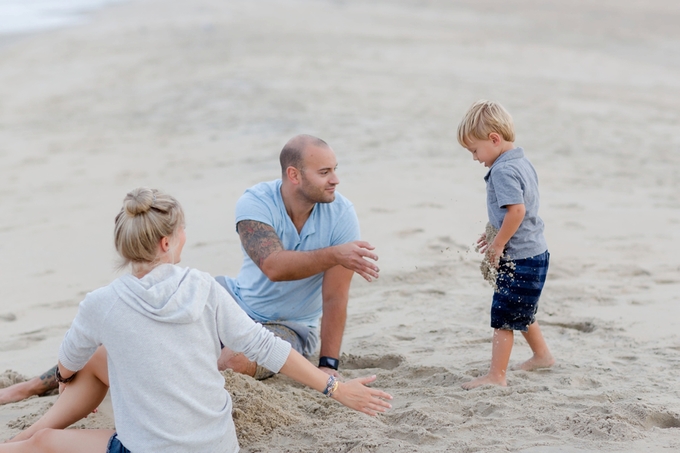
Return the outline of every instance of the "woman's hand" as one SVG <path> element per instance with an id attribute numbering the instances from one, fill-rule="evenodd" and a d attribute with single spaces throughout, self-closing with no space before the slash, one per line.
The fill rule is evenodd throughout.
<path id="1" fill-rule="evenodd" d="M 365 386 L 376 380 L 376 375 L 373 376 L 353 379 L 344 383 L 339 383 L 337 390 L 334 392 L 332 397 L 342 404 L 350 408 L 364 413 L 373 416 L 380 412 L 384 412 L 393 406 L 383 400 L 391 400 L 392 396 L 385 392 Z"/>

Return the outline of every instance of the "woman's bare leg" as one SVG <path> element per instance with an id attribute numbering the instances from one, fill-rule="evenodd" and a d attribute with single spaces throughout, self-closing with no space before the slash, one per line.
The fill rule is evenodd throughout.
<path id="1" fill-rule="evenodd" d="M 78 372 L 76 377 L 71 383 L 67 384 L 59 397 L 51 408 L 34 424 L 13 438 L 10 442 L 15 442 L 28 439 L 39 431 L 46 428 L 57 429 L 62 429 L 67 427 L 90 414 L 103 400 L 108 390 L 108 369 L 106 357 L 106 351 L 104 347 L 99 347 L 83 369 Z"/>
<path id="2" fill-rule="evenodd" d="M 15 442 L 6 444 L 0 444 L 0 453 L 105 453 L 108 445 L 109 440 L 115 432 L 114 430 L 98 429 L 75 429 L 71 430 L 55 429 L 43 429 L 34 434 L 30 439 L 19 442 Z"/>

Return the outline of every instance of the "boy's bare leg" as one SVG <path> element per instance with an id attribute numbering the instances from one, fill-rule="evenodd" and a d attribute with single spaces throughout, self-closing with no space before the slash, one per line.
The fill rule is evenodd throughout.
<path id="1" fill-rule="evenodd" d="M 106 350 L 100 346 L 83 369 L 79 371 L 76 377 L 71 383 L 67 384 L 59 397 L 51 408 L 34 424 L 14 437 L 10 442 L 16 442 L 28 439 L 41 430 L 46 428 L 55 429 L 62 429 L 67 427 L 91 413 L 103 400 L 108 390 L 108 370 L 106 358 Z"/>
<path id="2" fill-rule="evenodd" d="M 5 388 L 0 389 L 0 405 L 21 401 L 32 396 L 41 395 L 51 390 L 58 388 L 58 384 L 55 377 L 56 366 L 37 377 L 35 377 L 25 382 L 17 383 Z"/>
<path id="3" fill-rule="evenodd" d="M 519 370 L 530 371 L 538 369 L 551 367 L 556 361 L 550 352 L 537 322 L 530 325 L 527 332 L 521 332 L 527 341 L 533 352 L 533 356 L 525 362 L 511 367 L 511 370 Z"/>
<path id="4" fill-rule="evenodd" d="M 475 388 L 484 385 L 492 385 L 507 386 L 506 373 L 513 345 L 514 338 L 514 334 L 512 330 L 495 329 L 493 335 L 492 356 L 490 369 L 487 375 L 481 376 L 463 384 L 462 387 L 467 390 Z"/>

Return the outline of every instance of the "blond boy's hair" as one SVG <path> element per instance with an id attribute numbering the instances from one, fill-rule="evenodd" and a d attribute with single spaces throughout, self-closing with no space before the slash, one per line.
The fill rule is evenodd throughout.
<path id="1" fill-rule="evenodd" d="M 487 140 L 490 134 L 494 132 L 502 136 L 504 140 L 513 143 L 515 139 L 514 124 L 511 116 L 503 106 L 496 102 L 484 100 L 481 100 L 474 103 L 467 112 L 458 127 L 457 134 L 458 141 L 462 146 L 467 148 L 471 139 L 482 140 Z"/>

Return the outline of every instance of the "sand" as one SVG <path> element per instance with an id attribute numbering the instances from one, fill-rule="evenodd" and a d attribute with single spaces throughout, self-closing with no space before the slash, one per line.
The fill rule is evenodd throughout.
<path id="1" fill-rule="evenodd" d="M 0 382 L 39 374 L 54 364 L 58 347 L 83 295 L 118 276 L 111 237 L 114 216 L 126 191 L 141 184 L 173 193 L 185 206 L 188 221 L 183 263 L 216 274 L 236 275 L 242 258 L 232 216 L 237 198 L 250 184 L 278 177 L 277 155 L 285 140 L 298 133 L 316 134 L 331 143 L 339 158 L 340 192 L 355 202 L 364 238 L 376 246 L 382 277 L 371 284 L 354 278 L 342 359 L 344 377 L 378 374 L 376 384 L 395 395 L 393 410 L 377 419 L 352 412 L 280 376 L 264 382 L 226 374 L 244 452 L 262 452 L 666 452 L 680 449 L 680 337 L 678 333 L 680 281 L 680 110 L 680 12 L 675 1 L 438 0 L 342 1 L 142 0 L 113 5 L 94 13 L 87 24 L 3 41 L 0 51 L 0 201 L 4 213 L 0 222 L 0 372 Z M 491 345 L 489 310 L 492 290 L 479 274 L 481 258 L 473 246 L 486 224 L 484 169 L 457 144 L 454 128 L 469 105 L 481 97 L 501 101 L 515 117 L 517 140 L 538 170 L 551 267 L 537 317 L 558 364 L 549 370 L 510 373 L 507 388 L 485 387 L 465 392 L 460 384 L 488 370 Z M 44 411 L 55 396 L 0 406 L 0 439 L 8 438 Z M 77 426 L 112 426 L 110 408 L 104 407 Z M 510 364 L 524 361 L 531 352 L 518 334 Z"/>

